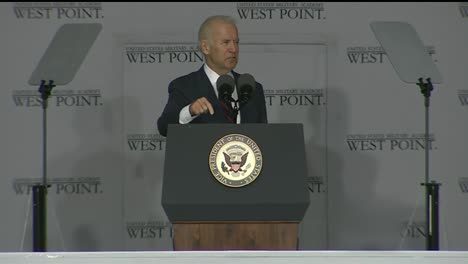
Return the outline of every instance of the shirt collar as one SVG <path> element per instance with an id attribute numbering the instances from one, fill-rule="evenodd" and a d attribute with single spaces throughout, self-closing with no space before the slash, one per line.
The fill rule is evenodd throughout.
<path id="1" fill-rule="evenodd" d="M 218 93 L 216 85 L 216 83 L 220 75 L 218 74 L 213 70 L 205 63 L 204 66 L 204 70 L 211 83 L 216 95 L 216 97 L 218 97 Z M 233 97 L 236 98 L 237 98 L 237 93 L 235 89 L 234 90 Z M 234 78 L 232 71 L 228 72 L 227 74 Z"/>
<path id="2" fill-rule="evenodd" d="M 215 89 L 216 91 L 216 82 L 220 75 L 218 74 L 214 71 L 205 63 L 204 66 L 204 70 L 210 81 L 210 82 Z"/>

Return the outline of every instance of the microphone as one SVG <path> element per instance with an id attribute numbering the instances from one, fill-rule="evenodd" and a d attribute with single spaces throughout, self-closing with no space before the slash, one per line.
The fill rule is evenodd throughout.
<path id="1" fill-rule="evenodd" d="M 255 86 L 255 81 L 254 77 L 250 74 L 246 73 L 239 76 L 237 80 L 237 85 L 238 99 L 240 106 L 241 107 L 247 103 L 248 101 L 252 96 L 256 85 Z"/>
<path id="2" fill-rule="evenodd" d="M 224 74 L 219 77 L 216 82 L 217 89 L 218 93 L 218 98 L 224 101 L 225 102 L 230 102 L 234 101 L 231 95 L 233 94 L 235 83 L 234 79 L 230 75 Z"/>

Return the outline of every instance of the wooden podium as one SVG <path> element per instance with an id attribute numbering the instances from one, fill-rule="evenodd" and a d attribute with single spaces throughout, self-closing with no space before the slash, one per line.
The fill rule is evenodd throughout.
<path id="1" fill-rule="evenodd" d="M 298 245 L 298 240 L 297 236 L 298 232 L 298 223 L 292 222 L 217 222 L 210 223 L 196 222 L 188 223 L 173 223 L 173 244 L 175 250 L 182 250 L 186 251 L 191 250 L 296 250 Z"/>
<path id="2" fill-rule="evenodd" d="M 307 186 L 307 172 L 302 124 L 193 124 L 191 125 L 169 125 L 166 147 L 166 154 L 163 180 L 162 205 L 173 226 L 173 250 L 298 250 L 298 226 L 304 215 L 310 201 Z M 249 184 L 241 187 L 231 187 L 221 184 L 212 174 L 209 164 L 209 157 L 215 143 L 221 138 L 231 134 L 245 135 L 256 143 L 261 152 L 263 159 L 262 169 L 257 178 Z"/>

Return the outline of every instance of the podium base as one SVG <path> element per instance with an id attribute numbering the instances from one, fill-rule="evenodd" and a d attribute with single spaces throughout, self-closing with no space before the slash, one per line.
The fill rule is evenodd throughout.
<path id="1" fill-rule="evenodd" d="M 298 246 L 298 222 L 186 222 L 182 223 L 173 223 L 173 242 L 175 251 L 206 250 L 297 250 Z"/>

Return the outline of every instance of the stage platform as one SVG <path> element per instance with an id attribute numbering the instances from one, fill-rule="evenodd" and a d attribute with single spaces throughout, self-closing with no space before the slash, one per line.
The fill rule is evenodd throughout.
<path id="1" fill-rule="evenodd" d="M 0 253 L 0 264 L 7 264 L 157 264 L 248 264 L 344 264 L 468 264 L 468 252 L 463 251 L 193 251 L 187 252 L 151 251 L 137 252 L 132 252 L 54 252 L 32 253 Z"/>

